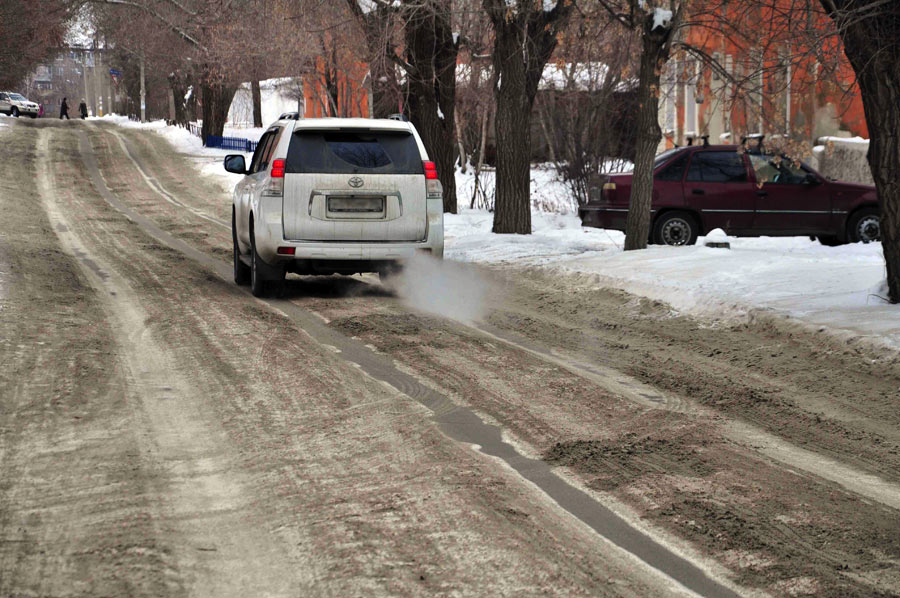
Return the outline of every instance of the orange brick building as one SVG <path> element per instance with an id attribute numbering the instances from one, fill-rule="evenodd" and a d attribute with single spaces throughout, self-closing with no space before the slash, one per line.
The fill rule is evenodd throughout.
<path id="1" fill-rule="evenodd" d="M 335 116 L 342 117 L 370 117 L 370 107 L 371 103 L 368 64 L 357 62 L 341 67 L 326 64 L 325 60 L 319 57 L 316 62 L 316 72 L 303 76 L 304 118 L 311 118 Z"/>
<path id="2" fill-rule="evenodd" d="M 691 138 L 708 135 L 711 143 L 729 142 L 754 133 L 789 135 L 793 138 L 811 142 L 824 135 L 868 137 L 861 99 L 854 83 L 854 75 L 836 37 L 828 34 L 828 22 L 825 17 L 799 22 L 797 11 L 791 11 L 790 0 L 778 0 L 766 6 L 739 0 L 724 2 L 717 0 L 715 8 L 704 14 L 692 15 L 682 35 L 683 41 L 713 57 L 716 67 L 683 52 L 673 56 L 661 78 L 660 101 L 660 124 L 664 133 L 664 146 L 683 145 Z"/>

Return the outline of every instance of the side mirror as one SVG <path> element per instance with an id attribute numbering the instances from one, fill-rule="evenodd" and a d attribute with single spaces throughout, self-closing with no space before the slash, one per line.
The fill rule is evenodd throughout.
<path id="1" fill-rule="evenodd" d="M 244 175 L 247 174 L 244 156 L 239 154 L 235 154 L 233 155 L 227 155 L 224 159 L 224 167 L 227 172 Z"/>
<path id="2" fill-rule="evenodd" d="M 820 184 L 820 181 L 818 177 L 811 173 L 807 173 L 804 180 L 804 184 L 812 186 Z"/>

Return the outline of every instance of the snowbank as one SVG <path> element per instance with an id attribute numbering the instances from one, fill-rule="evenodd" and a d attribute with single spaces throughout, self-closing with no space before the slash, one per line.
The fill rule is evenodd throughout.
<path id="1" fill-rule="evenodd" d="M 900 348 L 900 308 L 883 302 L 884 260 L 880 244 L 827 247 L 803 237 L 771 238 L 730 238 L 731 250 L 704 247 L 702 236 L 694 247 L 651 247 L 644 251 L 622 252 L 624 236 L 621 232 L 582 228 L 576 216 L 533 213 L 533 235 L 494 235 L 490 233 L 492 215 L 483 211 L 463 210 L 461 214 L 445 216 L 446 258 L 480 263 L 551 267 L 570 273 L 590 274 L 597 285 L 617 287 L 636 294 L 669 303 L 677 311 L 722 319 L 743 316 L 753 309 L 766 309 L 816 325 Z"/>

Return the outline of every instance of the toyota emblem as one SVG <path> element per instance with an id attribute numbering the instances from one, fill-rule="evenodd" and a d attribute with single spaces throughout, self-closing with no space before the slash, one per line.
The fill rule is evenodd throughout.
<path id="1" fill-rule="evenodd" d="M 358 177 L 353 177 L 349 179 L 348 183 L 350 187 L 355 188 L 359 188 L 363 186 L 364 182 L 362 178 Z"/>

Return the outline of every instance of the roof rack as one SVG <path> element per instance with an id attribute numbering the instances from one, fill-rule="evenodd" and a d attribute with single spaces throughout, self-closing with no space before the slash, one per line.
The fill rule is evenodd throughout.
<path id="1" fill-rule="evenodd" d="M 409 122 L 409 120 L 407 116 L 401 113 L 396 113 L 388 116 L 388 119 L 393 120 L 405 122 Z"/>
<path id="2" fill-rule="evenodd" d="M 709 135 L 702 135 L 701 138 L 703 142 L 702 145 L 704 147 L 709 147 Z"/>
<path id="3" fill-rule="evenodd" d="M 299 112 L 286 112 L 281 114 L 278 120 L 300 120 Z"/>

